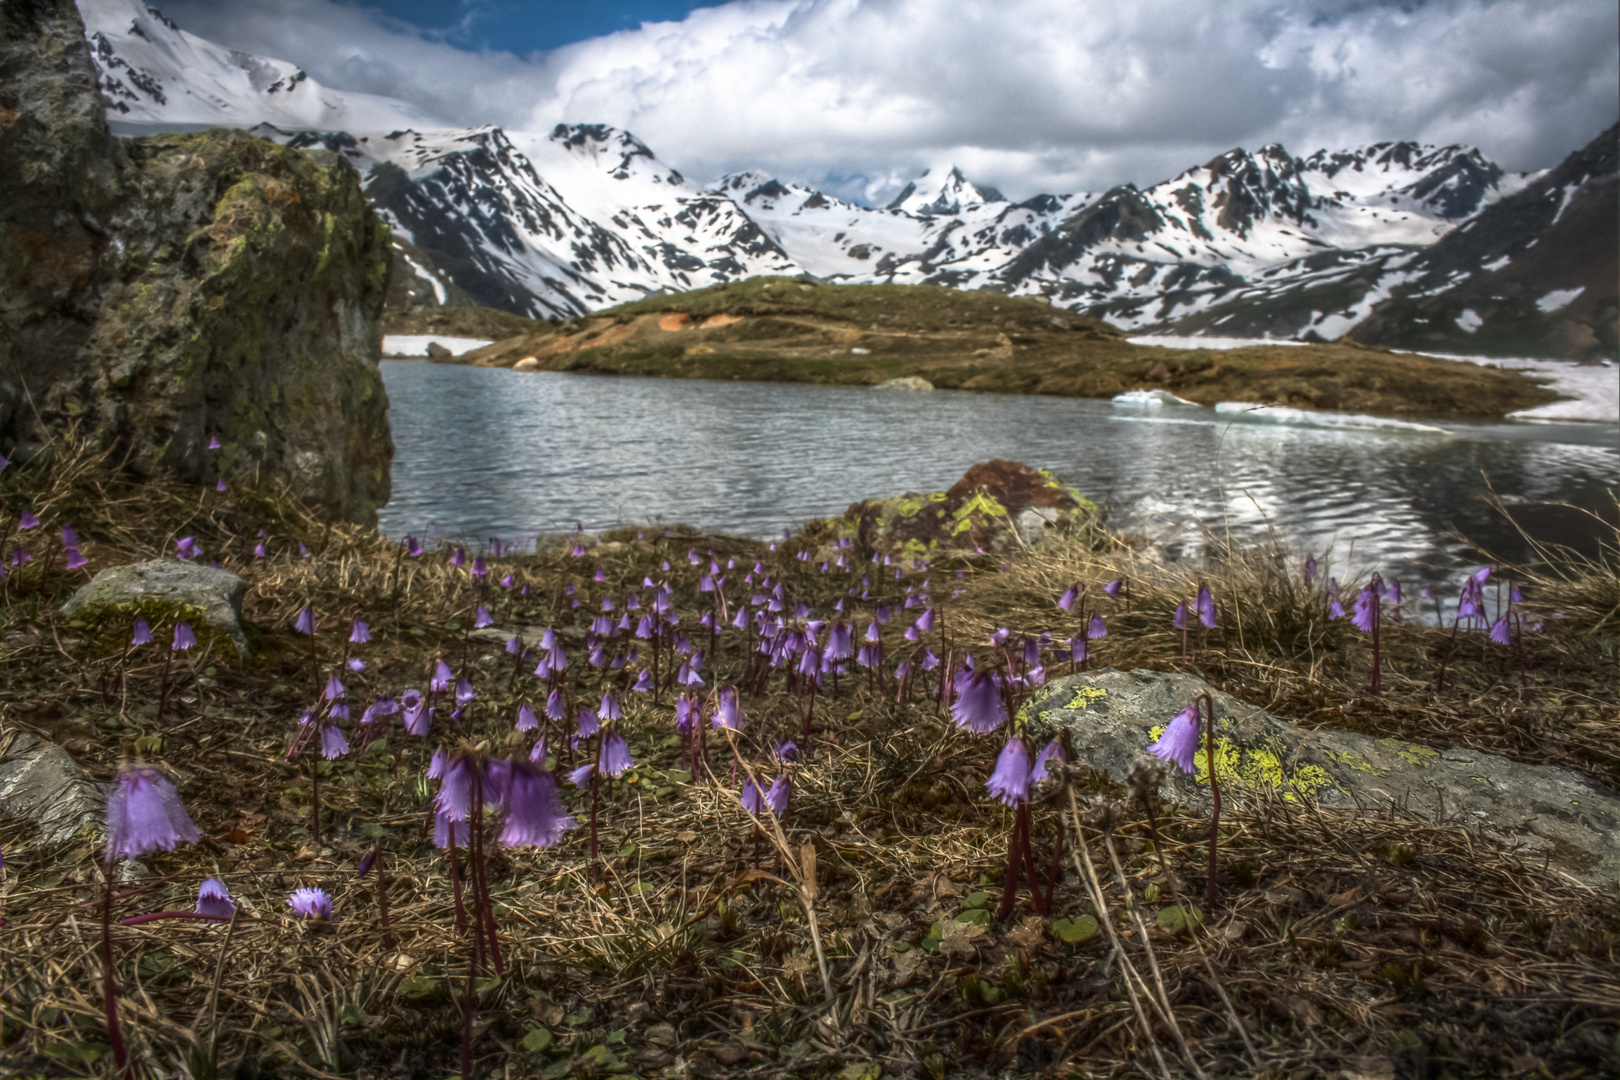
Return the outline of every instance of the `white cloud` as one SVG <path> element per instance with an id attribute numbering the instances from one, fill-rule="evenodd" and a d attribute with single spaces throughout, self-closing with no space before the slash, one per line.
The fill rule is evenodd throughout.
<path id="1" fill-rule="evenodd" d="M 1019 198 L 1040 191 L 1098 190 L 1120 182 L 1153 183 L 1236 145 L 1281 141 L 1296 153 L 1386 139 L 1473 143 L 1510 170 L 1549 166 L 1597 134 L 1620 114 L 1620 15 L 1608 0 L 1443 0 L 1414 4 L 1170 0 L 742 0 L 534 56 L 463 52 L 357 7 L 328 0 L 171 0 L 165 10 L 189 29 L 233 47 L 294 60 L 330 86 L 399 96 L 453 122 L 545 130 L 558 121 L 607 123 L 631 129 L 672 165 L 700 180 L 749 166 L 880 202 L 924 166 L 960 165 L 972 178 Z"/>

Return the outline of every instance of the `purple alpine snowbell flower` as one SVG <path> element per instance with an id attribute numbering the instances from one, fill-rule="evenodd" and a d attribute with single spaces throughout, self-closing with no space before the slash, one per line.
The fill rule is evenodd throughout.
<path id="1" fill-rule="evenodd" d="M 425 699 L 419 690 L 409 689 L 403 693 L 401 699 L 403 723 L 408 734 L 424 738 L 429 733 L 436 708 L 426 706 Z"/>
<path id="2" fill-rule="evenodd" d="M 1511 641 L 1509 621 L 1507 617 L 1503 616 L 1490 628 L 1489 637 L 1492 642 L 1505 646 L 1510 645 Z"/>
<path id="3" fill-rule="evenodd" d="M 635 766 L 623 736 L 614 730 L 603 736 L 599 754 L 601 771 L 605 776 L 616 777 Z"/>
<path id="4" fill-rule="evenodd" d="M 1318 564 L 1313 555 L 1308 556 L 1304 564 L 1303 574 L 1304 582 L 1307 586 L 1311 585 L 1317 575 L 1317 568 Z"/>
<path id="5" fill-rule="evenodd" d="M 218 450 L 222 448 L 222 444 L 217 436 L 212 436 L 209 441 L 207 449 L 212 450 Z"/>
<path id="6" fill-rule="evenodd" d="M 789 775 L 783 774 L 776 779 L 766 791 L 765 798 L 766 802 L 773 814 L 779 817 L 786 811 L 792 792 L 792 783 Z"/>
<path id="7" fill-rule="evenodd" d="M 429 688 L 429 693 L 443 693 L 448 692 L 454 679 L 454 675 L 447 663 L 440 659 L 436 663 L 433 675 L 430 679 Z"/>
<path id="8" fill-rule="evenodd" d="M 123 765 L 109 788 L 106 860 L 110 862 L 119 857 L 132 859 L 158 849 L 173 850 L 177 843 L 195 844 L 201 837 L 201 832 L 191 820 L 173 786 L 155 769 L 139 765 Z"/>
<path id="9" fill-rule="evenodd" d="M 765 797 L 753 779 L 749 778 L 745 782 L 740 798 L 741 807 L 749 813 L 757 816 L 765 811 Z"/>
<path id="10" fill-rule="evenodd" d="M 149 623 L 143 618 L 137 617 L 134 624 L 131 645 L 141 645 L 148 644 L 153 640 Z"/>
<path id="11" fill-rule="evenodd" d="M 552 846 L 560 840 L 564 832 L 574 827 L 574 819 L 565 811 L 553 776 L 527 762 L 513 761 L 504 809 L 505 813 L 503 827 L 497 841 L 505 846 Z"/>
<path id="12" fill-rule="evenodd" d="M 1056 759 L 1059 764 L 1059 768 L 1068 761 L 1067 753 L 1061 743 L 1054 738 L 1035 757 L 1031 770 L 1032 783 L 1038 784 L 1048 777 L 1048 762 Z"/>
<path id="13" fill-rule="evenodd" d="M 1103 592 L 1111 598 L 1116 598 L 1121 590 L 1123 583 L 1123 579 L 1117 579 L 1104 586 Z"/>
<path id="14" fill-rule="evenodd" d="M 1358 629 L 1367 633 L 1372 633 L 1377 614 L 1377 610 L 1380 602 L 1375 586 L 1370 583 L 1360 591 L 1355 603 L 1352 623 Z"/>
<path id="15" fill-rule="evenodd" d="M 1079 598 L 1079 589 L 1077 584 L 1071 586 L 1063 593 L 1058 602 L 1060 609 L 1066 612 L 1072 612 Z"/>
<path id="16" fill-rule="evenodd" d="M 320 888 L 298 888 L 291 893 L 288 900 L 288 905 L 295 917 L 313 921 L 329 921 L 332 917 L 332 906 L 330 896 Z"/>
<path id="17" fill-rule="evenodd" d="M 1184 602 L 1176 607 L 1173 619 L 1173 625 L 1175 629 L 1185 630 L 1187 626 L 1187 606 Z"/>
<path id="18" fill-rule="evenodd" d="M 1028 801 L 1031 778 L 1031 765 L 1028 749 L 1022 737 L 1016 736 L 1009 739 L 1000 753 L 994 770 L 986 783 L 986 787 L 991 797 L 1013 807 Z"/>
<path id="19" fill-rule="evenodd" d="M 1199 708 L 1195 705 L 1184 709 L 1176 715 L 1164 731 L 1158 741 L 1148 747 L 1149 752 L 1164 760 L 1173 762 L 1185 773 L 1195 773 L 1194 758 L 1199 745 Z"/>
<path id="20" fill-rule="evenodd" d="M 954 680 L 956 694 L 950 708 L 951 718 L 956 725 L 977 734 L 986 734 L 996 730 L 1006 722 L 1007 714 L 1001 693 L 1001 679 L 995 670 L 973 671 L 964 668 L 958 671 Z"/>
<path id="21" fill-rule="evenodd" d="M 350 747 L 340 728 L 336 724 L 326 723 L 320 728 L 321 748 L 322 756 L 328 760 L 333 760 L 349 752 Z"/>
<path id="22" fill-rule="evenodd" d="M 494 621 L 486 606 L 478 605 L 475 610 L 475 614 L 474 629 L 482 629 L 492 625 Z"/>
<path id="23" fill-rule="evenodd" d="M 538 719 L 531 705 L 527 703 L 522 703 L 517 711 L 516 730 L 521 731 L 529 731 L 538 728 Z"/>
<path id="24" fill-rule="evenodd" d="M 719 688 L 718 700 L 711 726 L 716 729 L 727 729 L 741 731 L 744 725 L 744 718 L 736 690 L 728 685 Z"/>
<path id="25" fill-rule="evenodd" d="M 1089 623 L 1087 635 L 1089 639 L 1099 639 L 1107 636 L 1108 632 L 1106 625 L 1101 616 L 1094 614 Z"/>
<path id="26" fill-rule="evenodd" d="M 187 623 L 179 621 L 174 628 L 172 650 L 188 650 L 197 644 L 193 631 Z"/>
<path id="27" fill-rule="evenodd" d="M 194 910 L 195 914 L 227 921 L 234 916 L 236 909 L 224 884 L 216 878 L 206 877 L 200 885 Z"/>
<path id="28" fill-rule="evenodd" d="M 1211 593 L 1205 586 L 1200 585 L 1195 605 L 1199 613 L 1201 623 L 1207 629 L 1215 629 L 1217 625 L 1217 609 Z"/>
<path id="29" fill-rule="evenodd" d="M 67 546 L 65 550 L 65 569 L 70 571 L 78 569 L 88 564 L 88 559 L 82 555 L 78 548 L 73 546 Z"/>
<path id="30" fill-rule="evenodd" d="M 364 620 L 354 619 L 348 641 L 354 644 L 364 644 L 369 643 L 370 637 L 368 624 Z"/>
<path id="31" fill-rule="evenodd" d="M 177 548 L 176 557 L 182 560 L 189 560 L 200 554 L 195 537 L 185 537 L 176 540 Z"/>
<path id="32" fill-rule="evenodd" d="M 312 607 L 306 606 L 300 612 L 296 618 L 294 624 L 295 631 L 307 635 L 314 635 L 317 629 Z"/>

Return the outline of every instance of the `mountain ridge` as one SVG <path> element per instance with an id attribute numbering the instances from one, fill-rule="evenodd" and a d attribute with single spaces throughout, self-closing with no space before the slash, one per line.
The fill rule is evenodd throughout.
<path id="1" fill-rule="evenodd" d="M 1238 323 L 1264 334 L 1326 339 L 1350 332 L 1399 289 L 1402 263 L 1545 175 L 1509 174 L 1474 148 L 1387 141 L 1294 157 L 1280 144 L 1233 149 L 1146 188 L 1124 183 L 1100 193 L 1039 194 L 1015 203 L 955 168 L 921 174 L 883 208 L 860 206 L 756 169 L 730 174 L 707 186 L 693 184 L 631 132 L 601 124 L 559 124 L 547 133 L 432 127 L 402 104 L 387 116 L 402 123 L 365 128 L 358 122 L 383 108 L 376 100 L 321 88 L 292 65 L 222 49 L 184 32 L 141 0 L 80 0 L 111 107 L 127 124 L 196 123 L 211 92 L 220 123 L 260 116 L 253 132 L 291 146 L 331 148 L 358 166 L 377 209 L 442 277 L 482 304 L 534 317 L 570 318 L 647 296 L 763 275 L 807 275 L 828 281 L 938 285 L 1044 297 L 1064 308 L 1148 333 L 1230 332 Z M 1589 329 L 1548 340 L 1571 355 L 1596 354 L 1614 334 Z M 1306 293 L 1326 306 L 1292 311 Z M 194 59 L 185 71 L 172 67 L 183 54 Z"/>

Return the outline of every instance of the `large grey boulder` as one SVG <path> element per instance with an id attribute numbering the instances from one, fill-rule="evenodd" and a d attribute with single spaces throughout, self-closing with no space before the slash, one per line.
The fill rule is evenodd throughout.
<path id="1" fill-rule="evenodd" d="M 1043 742 L 1067 730 L 1078 759 L 1120 781 L 1137 761 L 1153 760 L 1146 750 L 1172 718 L 1202 693 L 1210 692 L 1217 721 L 1217 770 L 1224 804 L 1262 788 L 1292 799 L 1306 798 L 1331 808 L 1370 814 L 1397 811 L 1460 825 L 1514 848 L 1525 862 L 1549 867 L 1593 887 L 1614 887 L 1620 880 L 1620 795 L 1571 771 L 1553 766 L 1526 764 L 1468 749 L 1436 749 L 1405 741 L 1331 729 L 1310 730 L 1212 688 L 1192 675 L 1141 670 L 1128 672 L 1106 669 L 1054 680 L 1021 708 L 1031 738 Z M 1209 791 L 1202 749 L 1197 758 L 1200 780 L 1170 765 L 1161 794 L 1207 812 Z"/>
<path id="2" fill-rule="evenodd" d="M 88 777 L 69 753 L 61 747 L 27 733 L 18 733 L 0 742 L 0 815 L 35 822 L 45 843 L 66 843 L 86 827 L 99 834 L 105 834 L 107 799 L 106 786 Z"/>
<path id="3" fill-rule="evenodd" d="M 80 588 L 62 608 L 63 615 L 90 619 L 108 611 L 140 611 L 154 602 L 167 607 L 194 609 L 202 623 L 229 637 L 244 657 L 250 651 L 239 620 L 246 584 L 240 577 L 225 570 L 176 559 L 163 559 L 100 570 L 90 582 Z"/>
<path id="4" fill-rule="evenodd" d="M 354 167 L 328 150 L 305 153 L 230 130 L 119 140 L 110 134 L 83 25 L 72 0 L 0 3 L 0 446 L 24 461 L 70 425 L 103 444 L 140 476 L 162 474 L 210 486 L 221 476 L 286 487 L 326 515 L 372 525 L 388 494 L 392 446 L 379 367 L 381 311 L 389 265 L 388 229 L 367 205 Z"/>

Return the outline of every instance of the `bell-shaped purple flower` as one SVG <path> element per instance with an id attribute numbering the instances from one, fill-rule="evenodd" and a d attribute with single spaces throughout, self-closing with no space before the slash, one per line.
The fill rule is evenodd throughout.
<path id="1" fill-rule="evenodd" d="M 294 631 L 308 635 L 313 635 L 318 631 L 312 607 L 306 606 L 297 615 L 294 622 Z"/>
<path id="2" fill-rule="evenodd" d="M 1187 605 L 1184 603 L 1180 603 L 1175 610 L 1173 618 L 1173 624 L 1174 628 L 1182 630 L 1186 629 L 1187 625 Z"/>
<path id="3" fill-rule="evenodd" d="M 131 644 L 136 645 L 148 644 L 153 640 L 150 626 L 144 618 L 137 617 L 134 623 Z"/>
<path id="4" fill-rule="evenodd" d="M 315 921 L 329 921 L 332 917 L 332 905 L 330 896 L 320 888 L 307 887 L 294 890 L 289 896 L 288 905 L 293 915 L 298 918 Z"/>
<path id="5" fill-rule="evenodd" d="M 792 783 L 789 775 L 783 774 L 772 783 L 765 793 L 765 800 L 766 804 L 774 815 L 780 816 L 786 811 L 792 792 Z"/>
<path id="6" fill-rule="evenodd" d="M 474 629 L 482 629 L 487 627 L 493 625 L 493 620 L 487 608 L 482 605 L 478 605 L 475 610 L 475 614 Z"/>
<path id="7" fill-rule="evenodd" d="M 613 721 L 621 718 L 622 712 L 617 696 L 610 688 L 603 694 L 597 714 L 602 721 Z"/>
<path id="8" fill-rule="evenodd" d="M 477 693 L 467 678 L 461 677 L 455 681 L 454 696 L 457 707 L 465 707 L 478 697 Z"/>
<path id="9" fill-rule="evenodd" d="M 587 707 L 582 707 L 578 710 L 577 719 L 577 737 L 581 739 L 587 738 L 597 733 L 601 726 L 596 716 Z"/>
<path id="10" fill-rule="evenodd" d="M 549 693 L 545 707 L 545 713 L 549 719 L 559 721 L 566 717 L 566 697 L 560 689 L 553 689 Z"/>
<path id="11" fill-rule="evenodd" d="M 401 695 L 402 720 L 408 734 L 420 737 L 426 736 L 430 731 L 434 710 L 426 705 L 426 701 L 421 692 L 414 689 L 408 689 Z"/>
<path id="12" fill-rule="evenodd" d="M 1009 806 L 1015 806 L 1028 801 L 1031 778 L 1031 765 L 1028 749 L 1022 737 L 1016 736 L 1009 739 L 1000 753 L 995 767 L 986 784 L 990 796 Z"/>
<path id="13" fill-rule="evenodd" d="M 1511 644 L 1509 619 L 1505 616 L 1498 619 L 1492 626 L 1489 633 L 1489 637 L 1492 642 L 1505 646 Z"/>
<path id="14" fill-rule="evenodd" d="M 174 628 L 173 637 L 171 648 L 177 651 L 187 650 L 197 645 L 195 636 L 190 626 L 184 622 L 178 622 Z"/>
<path id="15" fill-rule="evenodd" d="M 236 909 L 225 885 L 215 877 L 205 877 L 200 885 L 193 914 L 215 919 L 228 920 L 232 918 Z"/>
<path id="16" fill-rule="evenodd" d="M 207 448 L 209 450 L 221 450 L 222 444 L 217 436 L 211 436 Z"/>
<path id="17" fill-rule="evenodd" d="M 529 731 L 538 728 L 538 720 L 532 706 L 525 702 L 519 706 L 515 726 L 517 731 Z"/>
<path id="18" fill-rule="evenodd" d="M 323 700 L 334 700 L 343 697 L 346 691 L 344 686 L 335 675 L 330 675 L 325 685 L 322 695 Z"/>
<path id="19" fill-rule="evenodd" d="M 173 786 L 157 771 L 149 767 L 135 765 L 121 767 L 109 789 L 106 859 L 110 862 L 117 858 L 135 858 L 155 850 L 173 850 L 177 843 L 196 843 L 202 835 L 190 818 Z"/>
<path id="20" fill-rule="evenodd" d="M 616 777 L 635 766 L 623 736 L 615 731 L 609 731 L 602 739 L 599 757 L 601 771 L 607 776 Z"/>
<path id="21" fill-rule="evenodd" d="M 995 670 L 975 671 L 964 669 L 958 671 L 954 680 L 955 696 L 950 709 L 951 718 L 958 726 L 978 734 L 985 734 L 996 730 L 1007 721 L 1007 711 L 1001 694 L 1002 686 L 1000 675 Z"/>
<path id="22" fill-rule="evenodd" d="M 364 620 L 354 619 L 348 641 L 354 644 L 364 644 L 369 643 L 370 637 L 368 624 Z"/>
<path id="23" fill-rule="evenodd" d="M 449 690 L 454 679 L 454 675 L 448 664 L 441 659 L 436 661 L 434 671 L 429 683 L 429 693 L 445 693 Z"/>
<path id="24" fill-rule="evenodd" d="M 1068 754 L 1059 740 L 1053 739 L 1036 755 L 1031 769 L 1032 783 L 1039 783 L 1048 777 L 1048 762 L 1055 760 L 1059 763 L 1055 768 L 1059 768 L 1068 761 Z"/>
<path id="25" fill-rule="evenodd" d="M 1064 612 L 1072 612 L 1079 599 L 1079 586 L 1076 584 L 1070 586 L 1062 595 L 1058 601 L 1058 605 Z"/>
<path id="26" fill-rule="evenodd" d="M 336 724 L 328 723 L 322 725 L 320 732 L 322 756 L 328 760 L 333 760 L 349 752 L 350 747 L 340 728 Z"/>
<path id="27" fill-rule="evenodd" d="M 1314 555 L 1308 555 L 1303 568 L 1303 575 L 1304 583 L 1308 586 L 1312 584 L 1317 575 L 1318 565 Z"/>
<path id="28" fill-rule="evenodd" d="M 201 553 L 195 537 L 182 537 L 176 541 L 177 548 L 176 557 L 182 560 L 188 560 L 194 558 Z"/>
<path id="29" fill-rule="evenodd" d="M 456 847 L 465 848 L 471 835 L 468 821 L 450 818 L 441 812 L 435 811 L 434 845 L 441 849 L 448 849 L 453 841 Z"/>
<path id="30" fill-rule="evenodd" d="M 739 731 L 743 729 L 745 722 L 737 691 L 731 686 L 719 687 L 717 704 L 712 720 L 712 727 L 716 729 L 727 729 Z"/>
<path id="31" fill-rule="evenodd" d="M 1371 633 L 1378 615 L 1379 599 L 1375 588 L 1370 584 L 1361 590 L 1355 603 L 1352 623 L 1358 629 L 1367 633 Z"/>
<path id="32" fill-rule="evenodd" d="M 1117 597 L 1123 585 L 1123 579 L 1116 579 L 1103 586 L 1103 592 L 1111 598 Z"/>
<path id="33" fill-rule="evenodd" d="M 552 846 L 560 840 L 564 832 L 574 827 L 574 819 L 565 811 L 553 776 L 526 762 L 513 761 L 504 806 L 505 816 L 498 842 L 505 846 Z M 543 740 L 539 747 L 541 760 L 544 760 Z"/>
<path id="34" fill-rule="evenodd" d="M 1148 747 L 1150 753 L 1164 760 L 1175 763 L 1183 772 L 1191 773 L 1195 771 L 1194 758 L 1198 747 L 1200 731 L 1198 706 L 1194 705 L 1184 709 L 1176 715 L 1164 731 L 1158 741 Z"/>
<path id="35" fill-rule="evenodd" d="M 1214 630 L 1217 626 L 1217 608 L 1212 595 L 1206 587 L 1200 586 L 1196 605 L 1198 609 L 1200 621 L 1205 628 Z"/>
<path id="36" fill-rule="evenodd" d="M 765 811 L 765 798 L 753 779 L 749 778 L 745 782 L 740 797 L 740 803 L 743 809 L 749 813 L 757 816 Z"/>

